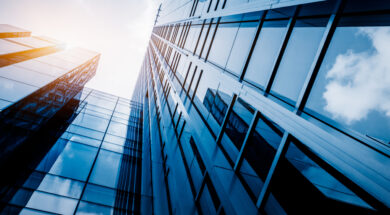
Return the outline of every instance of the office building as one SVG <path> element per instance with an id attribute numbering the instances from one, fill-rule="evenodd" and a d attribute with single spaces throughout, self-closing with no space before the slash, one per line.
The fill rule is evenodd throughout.
<path id="1" fill-rule="evenodd" d="M 165 180 L 165 193 L 168 204 L 168 214 L 364 214 L 388 213 L 390 205 L 390 153 L 389 64 L 387 59 L 390 36 L 390 3 L 384 1 L 330 0 L 326 1 L 306 0 L 228 0 L 188 1 L 170 0 L 161 4 L 140 75 L 143 89 L 138 88 L 138 101 L 144 104 L 144 123 L 150 123 L 151 147 L 160 149 L 162 159 L 151 161 L 152 168 L 163 168 Z M 153 196 L 160 195 L 160 191 L 153 190 Z M 153 205 L 159 205 L 160 201 L 153 201 Z"/>
<path id="2" fill-rule="evenodd" d="M 0 169 L 1 173 L 0 186 L 0 209 L 3 213 L 15 214 L 11 211 L 3 210 L 12 198 L 17 198 L 20 192 L 18 190 L 28 178 L 32 177 L 33 171 L 54 143 L 62 134 L 74 117 L 80 104 L 79 100 L 84 86 L 95 74 L 100 54 L 81 48 L 66 49 L 62 43 L 46 37 L 32 36 L 30 31 L 3 24 L 0 27 Z"/>
<path id="3" fill-rule="evenodd" d="M 85 88 L 79 91 L 51 118 L 29 140 L 31 144 L 41 137 L 43 144 L 28 145 L 29 151 L 22 150 L 23 160 L 17 151 L 9 157 L 7 173 L 12 172 L 1 186 L 1 211 L 5 214 L 264 214 L 388 214 L 390 205 L 390 141 L 389 94 L 390 78 L 387 48 L 390 40 L 390 4 L 385 1 L 341 0 L 168 0 L 161 4 L 131 100 Z M 10 35 L 29 34 L 20 29 Z M 8 111 L 15 101 L 8 99 L 10 104 L 2 111 Z M 31 119 L 23 115 L 22 120 Z"/>

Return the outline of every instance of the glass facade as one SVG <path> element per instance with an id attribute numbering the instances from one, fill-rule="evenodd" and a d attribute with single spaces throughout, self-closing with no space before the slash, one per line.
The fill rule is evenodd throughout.
<path id="1" fill-rule="evenodd" d="M 382 1 L 329 0 L 325 1 L 238 1 L 232 0 L 186 1 L 175 0 L 163 2 L 154 28 L 141 71 L 139 81 L 143 86 L 136 89 L 135 96 L 146 99 L 143 104 L 149 109 L 150 134 L 158 133 L 167 195 L 170 212 L 181 214 L 327 214 L 334 213 L 377 214 L 389 212 L 390 201 L 389 140 L 388 135 L 390 119 L 388 115 L 387 103 L 389 99 L 387 49 L 389 3 Z"/>
<path id="2" fill-rule="evenodd" d="M 98 58 L 89 56 L 87 51 L 59 52 L 18 62 L 14 61 L 0 68 L 0 88 L 3 121 L 29 131 L 19 130 L 1 133 L 0 139 L 12 138 L 23 141 L 1 145 L 1 170 L 6 176 L 1 179 L 1 213 L 8 214 L 268 214 L 388 214 L 390 205 L 389 73 L 388 53 L 390 4 L 385 1 L 335 0 L 320 1 L 314 0 L 171 0 L 162 2 L 131 100 L 82 87 L 86 80 L 75 74 L 92 74 Z M 38 80 L 23 80 L 23 77 L 32 77 L 33 72 L 42 74 Z M 49 88 L 54 82 L 62 87 Z M 61 83 L 56 75 L 66 77 Z M 73 74 L 74 63 L 79 65 Z M 49 99 L 51 106 L 43 105 Z"/>

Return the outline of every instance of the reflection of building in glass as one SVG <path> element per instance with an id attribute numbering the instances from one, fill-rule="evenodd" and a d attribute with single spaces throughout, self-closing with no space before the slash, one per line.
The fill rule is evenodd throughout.
<path id="1" fill-rule="evenodd" d="M 35 83 L 37 92 L 28 88 L 4 84 L 0 93 L 2 100 L 2 126 L 13 125 L 12 129 L 1 134 L 0 138 L 17 138 L 32 144 L 2 144 L 1 154 L 9 154 L 0 164 L 6 176 L 1 179 L 1 213 L 118 214 L 328 214 L 388 214 L 390 205 L 390 161 L 389 72 L 388 53 L 390 29 L 390 5 L 384 1 L 342 0 L 257 0 L 249 1 L 223 0 L 170 0 L 162 4 L 140 72 L 132 101 L 90 89 L 81 89 L 85 79 L 73 76 L 71 83 L 57 77 L 54 82 Z M 25 49 L 14 49 L 15 56 L 7 57 L 0 69 L 0 76 L 7 75 L 8 80 L 18 80 L 18 68 L 34 70 L 39 62 L 62 65 L 65 61 L 55 60 L 61 47 L 57 42 L 40 38 L 56 46 L 40 55 L 20 55 Z M 91 73 L 88 65 L 95 65 L 98 56 L 87 51 L 77 50 L 77 58 L 66 55 L 63 60 L 79 59 L 84 62 L 78 71 L 86 71 L 87 77 Z M 15 28 L 8 35 L 30 36 L 28 32 Z M 14 68 L 13 73 L 7 73 L 3 68 Z"/>

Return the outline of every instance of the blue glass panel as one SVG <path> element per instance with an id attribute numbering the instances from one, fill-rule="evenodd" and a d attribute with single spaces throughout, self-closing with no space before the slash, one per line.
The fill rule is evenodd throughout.
<path id="1" fill-rule="evenodd" d="M 389 54 L 388 43 L 390 40 L 390 16 L 368 16 L 366 17 L 346 17 L 341 19 L 339 26 L 336 30 L 321 67 L 306 105 L 307 112 L 315 111 L 314 116 L 321 117 L 333 124 L 349 127 L 384 144 L 390 143 L 390 107 L 390 64 L 388 58 Z"/>
<path id="2" fill-rule="evenodd" d="M 111 110 L 114 109 L 115 105 L 115 101 L 104 99 L 102 97 L 98 97 L 90 95 L 89 95 L 86 100 L 87 102 L 96 106 L 97 106 Z"/>
<path id="3" fill-rule="evenodd" d="M 107 129 L 107 127 L 109 120 L 105 119 L 95 116 L 87 114 L 83 113 L 79 113 L 79 114 L 73 122 L 72 124 L 77 125 L 88 128 L 96 130 L 103 132 Z"/>
<path id="4" fill-rule="evenodd" d="M 122 137 L 126 137 L 127 135 L 128 126 L 121 123 L 119 123 L 111 121 L 109 127 L 107 131 L 107 133 L 113 134 Z"/>
<path id="5" fill-rule="evenodd" d="M 265 87 L 267 83 L 275 62 L 280 50 L 282 42 L 285 36 L 287 21 L 283 20 L 279 21 L 265 21 L 261 30 L 255 47 L 252 55 L 246 72 L 245 79 L 253 82 L 261 87 Z"/>
<path id="6" fill-rule="evenodd" d="M 36 209 L 55 213 L 66 214 L 73 214 L 75 208 L 77 204 L 77 200 L 72 199 L 49 194 L 40 192 L 39 191 L 35 191 L 31 197 L 29 201 L 26 206 L 27 207 Z"/>
<path id="7" fill-rule="evenodd" d="M 84 136 L 82 136 L 77 134 L 66 132 L 60 137 L 66 139 L 67 139 L 71 141 L 81 143 L 86 144 L 97 147 L 100 145 L 101 141 L 101 140 L 94 139 Z"/>
<path id="8" fill-rule="evenodd" d="M 49 83 L 55 79 L 55 77 L 42 74 L 42 73 L 35 72 L 31 70 L 11 65 L 12 66 L 1 67 L 0 70 L 0 76 L 9 79 L 24 83 L 38 87 L 41 87 Z"/>
<path id="9" fill-rule="evenodd" d="M 289 40 L 283 57 L 275 77 L 271 91 L 274 91 L 287 101 L 292 101 L 294 104 L 298 97 L 309 70 L 312 64 L 327 23 L 327 19 L 305 19 L 303 20 L 297 20 Z"/>
<path id="10" fill-rule="evenodd" d="M 105 133 L 94 130 L 78 126 L 74 125 L 70 125 L 67 130 L 69 132 L 78 134 L 89 137 L 96 139 L 102 139 Z"/>
<path id="11" fill-rule="evenodd" d="M 18 82 L 4 78 L 0 77 L 0 99 L 6 100 L 8 101 L 15 102 L 34 92 L 34 91 L 38 89 L 39 88 L 29 85 L 28 85 Z"/>
<path id="12" fill-rule="evenodd" d="M 113 214 L 113 209 L 109 207 L 98 205 L 81 201 L 77 210 L 76 214 L 83 215 L 95 214 L 104 215 L 109 215 Z"/>
<path id="13" fill-rule="evenodd" d="M 231 51 L 232 46 L 238 30 L 240 23 L 230 23 L 228 24 L 220 24 L 217 29 L 215 36 L 208 58 L 208 60 L 217 64 L 221 66 L 221 67 L 225 67 L 228 58 Z"/>
<path id="14" fill-rule="evenodd" d="M 48 213 L 36 210 L 25 208 L 24 208 L 20 211 L 19 215 L 48 215 L 52 213 Z"/>
<path id="15" fill-rule="evenodd" d="M 285 158 L 281 158 L 280 166 L 275 173 L 274 181 L 271 187 L 271 195 L 266 204 L 265 211 L 269 214 L 276 214 L 279 210 L 295 214 L 308 214 L 317 213 L 320 207 L 323 214 L 330 214 L 342 211 L 347 211 L 356 214 L 375 214 L 371 207 L 343 184 L 336 178 L 319 165 L 310 157 L 301 150 L 302 143 L 294 139 L 290 143 Z M 299 198 L 295 198 L 297 193 L 299 193 Z"/>
<path id="16" fill-rule="evenodd" d="M 240 75 L 248 56 L 249 51 L 253 42 L 253 39 L 255 35 L 258 22 L 243 22 L 242 24 L 241 22 L 235 39 L 234 44 L 229 57 L 226 67 L 229 71 L 233 72 L 238 75 Z"/>
<path id="17" fill-rule="evenodd" d="M 89 181 L 93 183 L 113 188 L 116 188 L 116 186 L 120 169 L 121 159 L 122 155 L 120 154 L 104 150 L 101 150 L 99 154 Z"/>
<path id="18" fill-rule="evenodd" d="M 107 142 L 115 143 L 115 144 L 124 146 L 125 145 L 127 140 L 125 138 L 112 135 L 108 134 L 106 134 L 104 141 L 109 141 Z"/>
<path id="19" fill-rule="evenodd" d="M 87 177 L 89 172 L 92 165 L 93 160 L 97 152 L 97 148 L 81 144 L 69 142 L 65 147 L 60 155 L 54 164 L 50 171 L 50 173 L 59 175 L 80 180 L 84 181 Z"/>
<path id="20" fill-rule="evenodd" d="M 0 99 L 0 110 L 2 110 L 6 108 L 13 103 L 9 101 L 7 101 Z"/>
<path id="21" fill-rule="evenodd" d="M 56 194 L 69 197 L 78 198 L 80 197 L 84 183 L 77 181 L 60 177 L 47 174 L 39 185 L 38 190 Z"/>
<path id="22" fill-rule="evenodd" d="M 100 186 L 89 184 L 88 184 L 83 195 L 82 200 L 102 204 L 108 206 L 114 206 L 115 200 L 116 191 L 113 189 L 108 188 Z"/>

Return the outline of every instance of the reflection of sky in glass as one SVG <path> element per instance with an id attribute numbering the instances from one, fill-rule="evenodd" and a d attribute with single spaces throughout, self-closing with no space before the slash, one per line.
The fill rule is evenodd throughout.
<path id="1" fill-rule="evenodd" d="M 386 27 L 339 27 L 336 31 L 318 75 L 317 80 L 307 104 L 307 107 L 342 124 L 349 126 L 360 132 L 386 141 L 390 140 L 388 131 L 390 130 L 390 72 L 389 74 L 390 66 L 388 60 L 390 56 L 389 46 L 390 36 L 390 28 Z"/>
<path id="2" fill-rule="evenodd" d="M 245 78 L 258 84 L 264 88 L 270 75 L 271 74 L 273 65 L 278 53 L 285 34 L 285 27 L 288 23 L 284 20 L 280 21 L 271 21 L 265 22 L 259 36 L 255 47 L 248 66 L 246 73 Z"/>
<path id="3" fill-rule="evenodd" d="M 273 83 L 272 90 L 281 95 L 295 102 L 297 99 L 311 65 L 312 64 L 320 42 L 325 28 L 326 19 L 310 19 L 306 20 L 298 20 L 292 32 L 281 62 Z"/>

